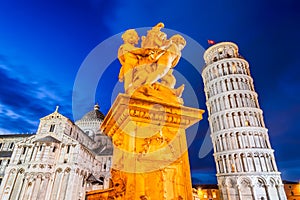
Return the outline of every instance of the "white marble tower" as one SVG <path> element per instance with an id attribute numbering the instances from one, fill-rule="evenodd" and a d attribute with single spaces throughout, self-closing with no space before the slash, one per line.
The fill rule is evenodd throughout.
<path id="1" fill-rule="evenodd" d="M 202 73 L 205 88 L 206 102 L 209 115 L 209 120 L 214 151 L 214 155 L 216 166 L 218 183 L 223 199 L 234 200 L 285 200 L 286 198 L 280 174 L 277 168 L 274 156 L 274 151 L 271 147 L 269 140 L 268 131 L 265 127 L 263 117 L 263 113 L 259 106 L 258 100 L 258 96 L 254 89 L 253 80 L 250 74 L 248 62 L 239 55 L 237 45 L 230 42 L 224 42 L 213 45 L 204 52 L 204 58 L 206 65 Z"/>

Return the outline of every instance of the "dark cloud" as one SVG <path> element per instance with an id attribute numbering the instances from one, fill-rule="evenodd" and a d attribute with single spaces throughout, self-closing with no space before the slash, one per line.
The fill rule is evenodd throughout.
<path id="1" fill-rule="evenodd" d="M 38 82 L 31 82 L 28 76 L 24 76 L 23 79 L 14 77 L 14 70 L 11 64 L 5 59 L 0 59 L 0 66 L 0 103 L 1 107 L 0 126 L 2 130 L 7 130 L 13 132 L 32 132 L 36 130 L 39 119 L 40 118 L 54 111 L 56 105 L 61 105 L 67 116 L 70 116 L 71 108 L 70 102 L 71 92 L 62 91 L 54 82 L 45 80 Z M 2 54 L 1 58 L 4 58 Z"/>

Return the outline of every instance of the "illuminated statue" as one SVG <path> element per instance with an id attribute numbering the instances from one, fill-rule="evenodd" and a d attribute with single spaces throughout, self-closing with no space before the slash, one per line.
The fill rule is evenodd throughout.
<path id="1" fill-rule="evenodd" d="M 148 31 L 147 36 L 142 36 L 142 40 L 141 47 L 144 48 L 159 49 L 163 49 L 164 47 L 169 45 L 169 41 L 167 39 L 167 35 L 163 32 L 161 32 L 161 28 L 164 28 L 164 24 L 162 23 L 158 23 L 158 24 Z"/>
<path id="2" fill-rule="evenodd" d="M 183 91 L 185 86 L 183 83 L 179 88 L 175 89 L 174 88 L 176 81 L 176 79 L 173 74 L 173 69 L 170 69 L 161 79 L 161 84 L 166 86 L 170 88 L 174 91 L 176 96 L 181 97 Z"/>
<path id="3" fill-rule="evenodd" d="M 133 77 L 133 70 L 138 64 L 138 63 L 140 56 L 139 54 L 141 53 L 139 48 L 135 47 L 139 40 L 139 37 L 137 33 L 134 29 L 128 29 L 122 36 L 122 38 L 124 42 L 124 44 L 120 46 L 118 52 L 118 56 L 119 60 L 122 65 L 119 75 L 119 81 L 124 81 L 124 86 L 126 94 L 127 93 L 127 89 L 131 86 Z"/>
<path id="4" fill-rule="evenodd" d="M 138 47 L 139 36 L 134 29 L 127 30 L 122 36 L 124 43 L 119 47 L 118 57 L 122 65 L 119 75 L 119 80 L 124 82 L 125 94 L 119 94 L 101 125 L 100 130 L 111 138 L 114 145 L 114 150 L 111 169 L 112 179 L 112 187 L 108 192 L 108 198 L 116 200 L 154 200 L 167 199 L 173 200 L 192 199 L 192 188 L 185 129 L 202 119 L 202 110 L 183 106 L 182 93 L 184 89 L 184 84 L 175 89 L 176 79 L 173 73 L 173 69 L 177 64 L 181 56 L 181 51 L 186 43 L 183 37 L 179 35 L 175 35 L 169 38 L 160 30 L 164 27 L 164 23 L 159 23 L 147 32 L 146 36 L 142 36 L 141 47 Z"/>
<path id="5" fill-rule="evenodd" d="M 185 41 L 183 37 L 179 35 L 175 35 L 170 38 L 170 42 L 166 49 L 160 54 L 155 58 L 157 58 L 156 65 L 156 70 L 147 76 L 146 84 L 151 84 L 162 78 L 170 69 L 176 66 L 181 56 L 181 51 L 184 47 L 185 45 Z"/>
<path id="6" fill-rule="evenodd" d="M 125 43 L 119 47 L 118 57 L 122 65 L 119 76 L 119 80 L 124 82 L 125 93 L 132 95 L 135 91 L 148 96 L 150 95 L 154 95 L 158 92 L 164 92 L 167 90 L 166 94 L 181 97 L 184 88 L 184 84 L 175 90 L 174 88 L 176 80 L 172 73 L 173 72 L 172 68 L 176 66 L 181 56 L 181 51 L 187 43 L 182 36 L 177 34 L 168 39 L 166 34 L 160 30 L 164 27 L 164 23 L 159 23 L 147 32 L 147 36 L 142 36 L 141 48 L 134 46 L 139 42 L 139 37 L 134 29 L 127 30 L 122 36 Z M 150 90 L 156 90 L 154 91 L 148 91 Z"/>

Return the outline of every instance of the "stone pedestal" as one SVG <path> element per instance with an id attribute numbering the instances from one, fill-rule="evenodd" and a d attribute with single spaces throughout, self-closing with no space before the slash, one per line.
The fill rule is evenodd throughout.
<path id="1" fill-rule="evenodd" d="M 134 98 L 124 94 L 119 94 L 103 122 L 101 126 L 102 131 L 112 138 L 114 145 L 113 161 L 111 170 L 114 189 L 114 197 L 117 199 L 133 200 L 146 199 L 156 200 L 161 199 L 173 200 L 186 199 L 192 199 L 192 190 L 188 152 L 185 133 L 185 129 L 202 119 L 203 110 L 185 107 L 177 103 L 172 104 L 165 101 L 156 100 L 138 97 Z"/>

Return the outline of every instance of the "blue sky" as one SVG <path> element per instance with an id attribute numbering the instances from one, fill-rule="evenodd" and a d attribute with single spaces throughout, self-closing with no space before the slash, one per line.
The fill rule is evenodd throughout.
<path id="1" fill-rule="evenodd" d="M 297 120 L 300 116 L 300 55 L 299 47 L 300 23 L 300 2 L 296 0 L 264 0 L 240 1 L 236 0 L 218 1 L 214 0 L 210 1 L 195 0 L 191 1 L 130 1 L 112 0 L 108 1 L 98 0 L 54 0 L 50 1 L 26 0 L 0 1 L 0 133 L 35 132 L 40 118 L 54 111 L 56 105 L 60 105 L 60 112 L 73 120 L 72 99 L 73 87 L 80 68 L 83 62 L 94 48 L 113 36 L 131 28 L 150 27 L 161 21 L 165 23 L 165 27 L 185 34 L 207 49 L 207 39 L 212 39 L 216 41 L 233 41 L 239 45 L 241 55 L 245 57 L 250 64 L 250 69 L 254 80 L 255 88 L 259 96 L 260 105 L 264 112 L 265 122 L 269 131 L 272 146 L 275 150 L 275 154 L 278 166 L 284 179 L 296 181 L 300 179 L 300 156 L 299 152 L 300 140 L 300 124 Z M 215 166 L 212 156 L 212 150 L 206 157 L 199 159 L 198 154 L 208 128 L 207 114 L 199 124 L 197 134 L 189 149 L 193 181 L 203 183 L 211 183 L 216 182 L 215 173 Z M 104 114 L 109 110 L 113 97 L 112 92 L 117 84 L 117 76 L 120 65 L 116 59 L 112 64 L 107 67 L 100 78 L 94 100 L 100 104 L 101 110 Z M 191 106 L 197 105 L 202 109 L 206 109 L 201 75 L 183 58 L 176 69 L 180 75 L 187 79 L 197 98 L 197 102 L 189 102 L 189 90 L 185 91 L 186 105 Z M 83 101 L 80 109 L 81 114 L 92 109 L 93 103 Z M 196 59 L 203 63 L 203 52 L 195 52 Z M 107 52 L 117 56 L 112 46 Z M 117 46 L 122 40 L 114 40 Z M 99 63 L 105 59 L 99 56 Z"/>

